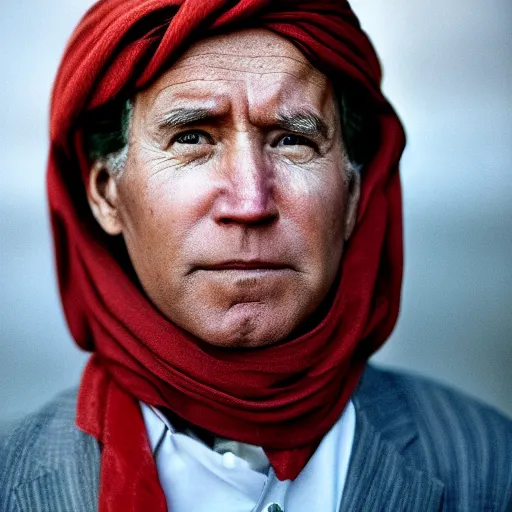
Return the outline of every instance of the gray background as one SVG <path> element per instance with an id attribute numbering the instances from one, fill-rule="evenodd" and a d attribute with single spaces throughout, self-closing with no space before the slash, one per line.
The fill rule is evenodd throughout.
<path id="1" fill-rule="evenodd" d="M 385 73 L 384 89 L 396 106 L 407 128 L 409 143 L 402 165 L 405 213 L 406 263 L 402 313 L 394 335 L 375 358 L 380 363 L 425 374 L 456 386 L 512 415 L 512 124 L 512 1 L 502 0 L 353 0 L 353 5 L 381 55 Z M 21 1 L 0 3 L 0 154 L 2 158 L 0 192 L 0 419 L 14 417 L 37 408 L 60 390 L 77 384 L 86 356 L 74 347 L 63 320 L 56 289 L 44 189 L 44 178 L 47 144 L 47 115 L 50 87 L 64 46 L 76 22 L 91 2 L 86 0 Z"/>

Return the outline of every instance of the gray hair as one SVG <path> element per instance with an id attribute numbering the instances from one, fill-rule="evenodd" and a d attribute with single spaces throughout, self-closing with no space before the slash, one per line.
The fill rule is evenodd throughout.
<path id="1" fill-rule="evenodd" d="M 126 163 L 129 146 L 129 139 L 133 114 L 133 103 L 131 99 L 122 101 L 113 101 L 90 112 L 84 123 L 85 142 L 87 155 L 92 162 L 104 162 L 108 170 L 114 174 L 121 172 Z"/>

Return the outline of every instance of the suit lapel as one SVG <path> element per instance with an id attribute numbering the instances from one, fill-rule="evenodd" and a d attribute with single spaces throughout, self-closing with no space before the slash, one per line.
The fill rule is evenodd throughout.
<path id="1" fill-rule="evenodd" d="M 15 492 L 15 498 L 21 512 L 97 512 L 98 503 L 99 473 L 100 464 L 99 455 L 99 450 L 96 440 L 91 437 L 87 436 L 87 440 L 82 446 L 82 450 L 74 452 L 73 457 L 68 457 L 55 469 L 46 471 L 37 478 L 18 487 Z"/>
<path id="2" fill-rule="evenodd" d="M 353 399 L 356 410 L 356 431 L 351 459 L 340 510 L 341 512 L 366 510 L 374 512 L 381 511 L 433 512 L 441 509 L 444 491 L 443 482 L 413 467 L 403 456 L 404 450 L 416 442 L 417 432 L 406 402 L 401 399 L 399 391 L 392 381 L 384 382 L 381 376 L 377 379 L 375 370 L 368 368 Z"/>
<path id="3" fill-rule="evenodd" d="M 341 504 L 340 511 L 357 511 L 366 510 L 374 512 L 382 511 L 433 512 L 441 509 L 444 485 L 438 480 L 423 472 L 410 467 L 398 451 L 395 445 L 383 439 L 382 434 L 375 429 L 368 421 L 364 413 L 357 414 L 356 408 L 356 432 L 349 470 Z"/>

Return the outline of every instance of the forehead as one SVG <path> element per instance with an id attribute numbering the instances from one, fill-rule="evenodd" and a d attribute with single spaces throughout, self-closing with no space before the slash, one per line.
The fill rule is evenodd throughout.
<path id="1" fill-rule="evenodd" d="M 212 108 L 223 103 L 230 103 L 235 96 L 244 96 L 252 109 L 277 107 L 282 104 L 299 105 L 305 101 L 321 110 L 331 92 L 330 82 L 326 76 L 311 65 L 305 56 L 289 41 L 269 31 L 261 29 L 249 29 L 202 40 L 192 45 L 158 81 L 140 95 L 142 101 L 147 108 L 160 108 L 188 106 L 193 102 Z"/>

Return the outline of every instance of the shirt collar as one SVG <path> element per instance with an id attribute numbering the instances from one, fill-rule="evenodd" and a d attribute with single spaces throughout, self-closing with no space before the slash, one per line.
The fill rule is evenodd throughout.
<path id="1" fill-rule="evenodd" d="M 183 432 L 177 432 L 167 417 L 158 408 L 141 402 L 140 404 L 145 422 L 151 449 L 154 458 L 156 457 L 161 444 L 166 434 L 175 435 L 185 435 L 200 443 L 205 444 L 193 431 L 189 429 Z M 215 437 L 213 451 L 220 454 L 231 454 L 244 460 L 249 464 L 250 468 L 261 473 L 266 474 L 270 465 L 267 457 L 261 447 L 235 441 L 220 437 Z"/>

